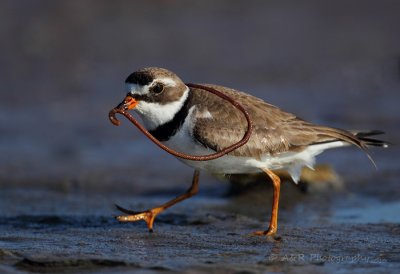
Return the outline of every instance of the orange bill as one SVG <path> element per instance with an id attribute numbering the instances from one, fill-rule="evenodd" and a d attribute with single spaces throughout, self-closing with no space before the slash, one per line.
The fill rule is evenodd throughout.
<path id="1" fill-rule="evenodd" d="M 124 108 L 128 110 L 133 109 L 137 106 L 138 102 L 138 101 L 129 95 L 127 95 L 124 100 L 123 103 Z"/>

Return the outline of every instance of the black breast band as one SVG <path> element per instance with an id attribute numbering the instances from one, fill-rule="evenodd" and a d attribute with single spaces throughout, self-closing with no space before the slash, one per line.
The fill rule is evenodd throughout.
<path id="1" fill-rule="evenodd" d="M 177 131 L 181 128 L 189 112 L 190 106 L 189 102 L 190 92 L 189 93 L 183 105 L 179 111 L 177 112 L 172 120 L 164 124 L 159 126 L 153 130 L 148 131 L 158 140 L 161 141 L 168 141 L 171 137 L 175 135 Z"/>

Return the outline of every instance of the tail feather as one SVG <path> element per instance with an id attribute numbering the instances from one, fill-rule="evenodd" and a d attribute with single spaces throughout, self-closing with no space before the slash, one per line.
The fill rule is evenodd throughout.
<path id="1" fill-rule="evenodd" d="M 371 130 L 367 131 L 349 131 L 353 134 L 360 138 L 361 137 L 366 137 L 380 135 L 384 134 L 386 132 L 379 130 Z"/>
<path id="2" fill-rule="evenodd" d="M 367 148 L 366 144 L 354 133 L 340 129 L 327 127 L 318 127 L 318 128 L 323 136 L 333 138 L 324 142 L 328 142 L 326 143 L 337 141 L 343 141 L 354 145 L 360 148 L 361 149 L 366 150 Z"/>
<path id="3" fill-rule="evenodd" d="M 354 135 L 363 142 L 364 142 L 366 146 L 384 147 L 385 148 L 389 146 L 389 143 L 382 140 L 377 139 L 373 138 L 367 138 L 371 136 L 381 135 L 385 133 L 383 131 L 375 130 L 371 130 L 373 131 L 361 132 L 354 132 Z"/>
<path id="4" fill-rule="evenodd" d="M 376 165 L 373 159 L 369 153 L 368 147 L 372 146 L 385 148 L 389 146 L 389 143 L 379 139 L 371 138 L 369 137 L 384 134 L 384 132 L 379 130 L 363 131 L 357 132 L 359 131 L 347 131 L 339 129 L 326 127 L 321 127 L 323 135 L 327 136 L 332 137 L 332 140 L 325 141 L 324 143 L 334 142 L 339 141 L 343 141 L 354 145 L 361 149 L 365 152 L 367 156 L 375 167 L 376 169 Z"/>
<path id="5" fill-rule="evenodd" d="M 322 127 L 323 131 L 322 130 L 324 136 L 328 136 L 332 139 L 326 141 L 314 143 L 315 144 L 329 143 L 339 141 L 344 141 L 355 145 L 360 148 L 366 148 L 369 146 L 382 147 L 386 148 L 391 144 L 385 141 L 373 138 L 368 138 L 370 137 L 384 134 L 384 132 L 379 130 L 361 131 L 346 131 L 339 129 L 334 128 Z"/>

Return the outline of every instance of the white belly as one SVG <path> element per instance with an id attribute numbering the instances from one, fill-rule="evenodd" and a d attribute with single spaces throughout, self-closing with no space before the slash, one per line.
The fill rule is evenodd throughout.
<path id="1" fill-rule="evenodd" d="M 207 171 L 207 172 L 217 174 L 235 174 L 254 173 L 258 173 L 262 172 L 261 168 L 266 167 L 262 162 L 246 157 L 237 157 L 227 155 L 229 156 L 223 156 L 219 158 L 213 160 L 207 161 L 194 161 L 179 159 L 186 164 L 194 168 Z M 203 155 L 205 155 L 213 153 L 213 150 L 209 153 Z M 194 155 L 199 155 L 198 153 Z"/>

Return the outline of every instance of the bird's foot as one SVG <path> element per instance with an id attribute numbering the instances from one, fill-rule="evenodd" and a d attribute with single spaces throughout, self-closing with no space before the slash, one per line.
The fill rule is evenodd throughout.
<path id="1" fill-rule="evenodd" d="M 267 230 L 269 231 L 256 231 L 250 234 L 253 236 L 274 236 L 276 235 L 276 231 L 271 231 Z"/>
<path id="2" fill-rule="evenodd" d="M 268 230 L 264 231 L 256 231 L 249 235 L 254 236 L 267 236 L 265 237 L 270 238 L 276 240 L 280 240 L 280 237 L 276 235 L 277 231 L 277 228 L 275 227 L 270 227 Z"/>
<path id="3" fill-rule="evenodd" d="M 132 211 L 116 205 L 117 209 L 121 211 L 122 212 L 129 214 L 130 215 L 126 215 L 116 216 L 116 219 L 121 222 L 134 222 L 138 221 L 143 220 L 145 221 L 149 230 L 149 232 L 153 232 L 153 224 L 156 217 L 159 213 L 163 211 L 163 208 L 159 207 L 154 208 L 149 210 L 139 212 L 137 211 Z"/>

